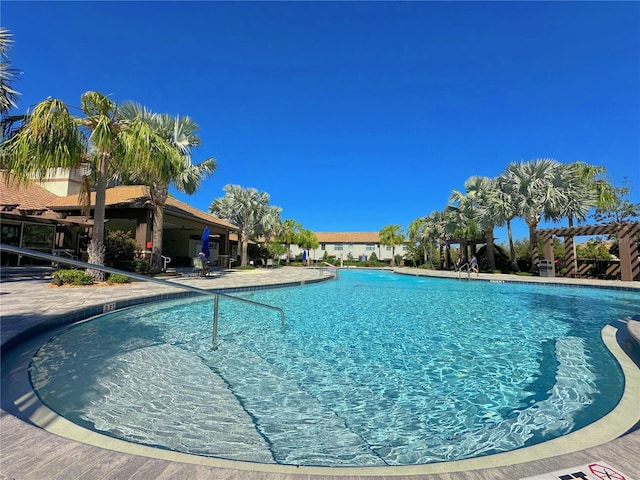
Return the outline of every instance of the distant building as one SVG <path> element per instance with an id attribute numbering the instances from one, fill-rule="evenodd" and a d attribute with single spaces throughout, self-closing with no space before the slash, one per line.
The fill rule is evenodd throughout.
<path id="1" fill-rule="evenodd" d="M 320 245 L 318 248 L 309 251 L 309 258 L 313 261 L 319 261 L 326 256 L 332 258 L 347 260 L 350 255 L 354 260 L 358 260 L 364 255 L 368 261 L 371 255 L 374 251 L 377 258 L 383 261 L 392 259 L 393 253 L 393 247 L 380 244 L 379 232 L 315 232 L 317 238 Z M 395 246 L 395 254 L 403 256 L 407 250 L 407 243 Z M 303 249 L 295 245 L 291 245 L 291 253 L 294 257 L 302 255 Z"/>

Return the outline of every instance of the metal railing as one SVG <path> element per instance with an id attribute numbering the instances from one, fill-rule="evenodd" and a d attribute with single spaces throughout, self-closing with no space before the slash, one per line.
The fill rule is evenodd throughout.
<path id="1" fill-rule="evenodd" d="M 339 279 L 339 268 L 334 265 L 330 263 L 326 262 L 323 261 L 320 268 L 320 275 L 322 275 L 325 269 L 324 265 L 325 266 L 328 267 L 327 270 L 333 270 L 335 275 L 335 279 Z"/>
<path id="2" fill-rule="evenodd" d="M 462 269 L 466 267 L 467 276 L 467 280 L 471 278 L 471 274 L 472 268 L 470 264 L 469 263 L 465 263 L 465 264 L 459 267 L 455 267 L 458 274 L 458 279 L 461 279 L 461 275 Z M 476 266 L 475 274 L 476 272 L 476 277 L 479 277 L 479 272 Z"/>
<path id="3" fill-rule="evenodd" d="M 216 349 L 218 345 L 217 341 L 218 331 L 219 297 L 252 305 L 272 310 L 280 313 L 281 321 L 281 327 L 285 328 L 285 315 L 283 310 L 279 307 L 261 303 L 246 299 L 225 294 L 212 292 L 199 288 L 191 286 L 125 271 L 109 267 L 87 263 L 82 261 L 66 258 L 24 248 L 0 244 L 0 252 L 8 252 L 49 261 L 53 264 L 64 264 L 74 266 L 83 269 L 90 269 L 108 273 L 124 275 L 132 279 L 140 281 L 154 283 L 169 287 L 173 287 L 184 290 L 195 292 L 206 296 L 210 296 L 214 297 L 214 312 L 212 332 L 212 340 L 213 348 Z"/>

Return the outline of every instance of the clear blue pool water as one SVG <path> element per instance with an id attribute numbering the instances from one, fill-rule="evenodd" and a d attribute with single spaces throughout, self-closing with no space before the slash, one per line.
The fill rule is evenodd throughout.
<path id="1" fill-rule="evenodd" d="M 357 466 L 422 464 L 468 458 L 517 449 L 569 433 L 599 419 L 618 403 L 625 382 L 619 367 L 601 341 L 600 330 L 614 320 L 638 314 L 639 293 L 612 290 L 410 277 L 383 271 L 341 271 L 339 280 L 298 287 L 255 291 L 241 296 L 284 308 L 287 327 L 282 331 L 278 314 L 237 302 L 220 299 L 219 349 L 211 349 L 212 300 L 185 300 L 142 306 L 106 315 L 74 326 L 46 343 L 33 359 L 30 374 L 39 396 L 50 408 L 80 425 L 129 441 L 192 454 L 258 462 L 300 465 Z"/>

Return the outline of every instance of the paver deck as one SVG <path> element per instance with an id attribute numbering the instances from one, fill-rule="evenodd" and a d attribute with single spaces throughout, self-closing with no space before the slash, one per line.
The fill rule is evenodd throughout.
<path id="1" fill-rule="evenodd" d="M 595 447 L 589 444 L 589 427 L 569 436 L 528 449 L 477 459 L 415 467 L 343 468 L 322 468 L 261 465 L 189 456 L 129 445 L 122 451 L 115 449 L 108 438 L 96 435 L 79 442 L 34 425 L 34 420 L 43 423 L 42 410 L 29 384 L 3 388 L 0 416 L 0 479 L 30 480 L 59 479 L 186 479 L 313 480 L 338 478 L 362 480 L 388 478 L 411 480 L 479 480 L 520 479 L 602 460 L 636 479 L 640 480 L 640 377 L 638 366 L 629 360 L 626 366 L 635 378 L 627 379 L 629 394 L 625 393 L 624 405 L 598 423 L 599 430 L 613 424 L 612 432 L 621 425 L 636 425 L 627 432 L 614 433 L 617 438 Z M 105 304 L 122 304 L 144 297 L 170 296 L 180 291 L 175 286 L 137 283 L 124 286 L 73 288 L 50 288 L 46 280 L 4 280 L 0 284 L 1 342 L 4 351 L 13 351 L 12 346 L 59 322 L 72 311 L 82 315 L 102 309 Z M 274 269 L 263 269 L 252 272 L 222 272 L 206 278 L 180 277 L 171 281 L 211 289 L 297 284 L 318 281 L 320 277 L 318 270 L 290 267 Z M 578 280 L 479 274 L 474 280 L 508 281 L 521 280 L 536 282 L 615 286 L 640 290 L 640 282 L 618 282 Z M 627 330 L 637 331 L 640 324 L 629 321 L 629 330 L 622 321 L 615 335 L 622 349 L 638 361 L 640 351 Z M 406 269 L 398 269 L 398 273 L 458 277 L 455 273 Z M 56 431 L 60 418 L 44 418 L 48 429 Z M 583 442 L 589 447 L 565 453 Z M 26 378 L 26 371 L 15 371 L 16 378 Z M 23 389 L 20 395 L 6 390 Z"/>

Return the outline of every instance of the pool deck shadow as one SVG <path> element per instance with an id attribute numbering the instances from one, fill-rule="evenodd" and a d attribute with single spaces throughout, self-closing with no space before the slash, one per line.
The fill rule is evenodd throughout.
<path id="1" fill-rule="evenodd" d="M 3 384 L 0 417 L 0 480 L 87 479 L 200 479 L 292 480 L 350 479 L 369 480 L 384 478 L 403 480 L 516 480 L 596 462 L 606 462 L 636 480 L 640 479 L 640 322 L 629 319 L 622 319 L 605 328 L 602 338 L 614 343 L 619 350 L 615 355 L 628 358 L 624 365 L 627 387 L 623 400 L 615 410 L 595 424 L 565 437 L 526 449 L 477 459 L 421 466 L 361 468 L 322 468 L 251 464 L 183 455 L 172 455 L 149 448 L 139 449 L 129 444 L 113 448 L 111 440 L 98 434 L 74 440 L 56 433 L 62 420 L 40 404 L 28 381 L 26 367 L 3 373 L 3 378 L 21 378 L 14 383 Z M 0 334 L 3 356 L 19 349 L 13 347 L 44 331 L 68 321 L 71 313 L 81 318 L 92 312 L 102 312 L 105 305 L 121 306 L 140 298 L 168 298 L 181 292 L 177 287 L 138 283 L 122 286 L 100 286 L 81 288 L 51 288 L 46 280 L 39 278 L 8 280 L 0 282 Z M 172 281 L 210 290 L 307 284 L 324 279 L 318 270 L 295 267 L 284 267 L 250 272 L 229 272 L 202 278 L 189 276 L 175 277 Z M 474 274 L 470 281 L 517 281 L 622 288 L 640 291 L 640 282 L 622 282 L 526 277 L 507 275 Z M 396 273 L 457 279 L 457 273 L 401 268 Z M 593 445 L 590 439 L 595 430 L 610 430 L 611 439 L 600 445 Z M 28 365 L 27 354 L 22 365 Z"/>

